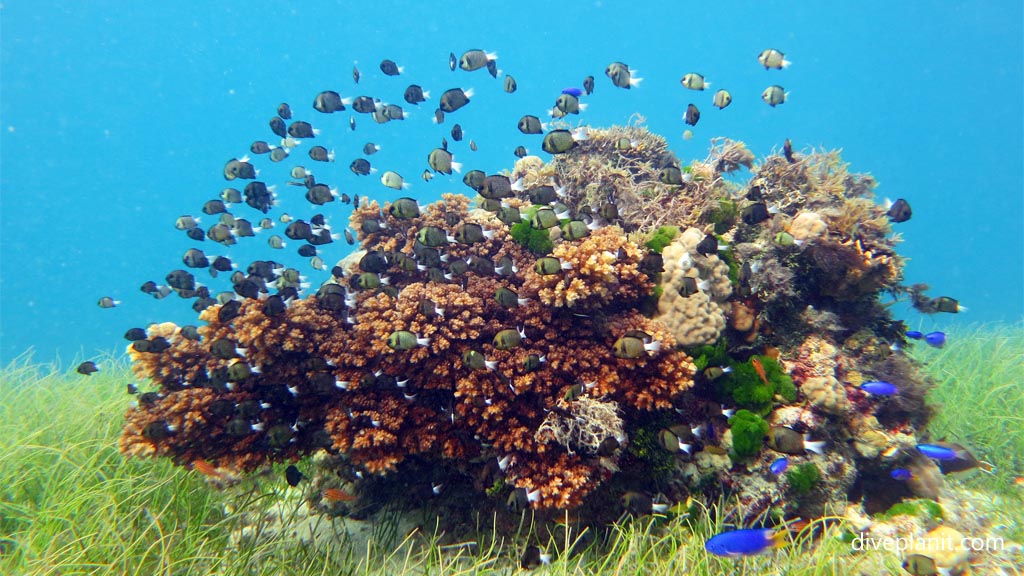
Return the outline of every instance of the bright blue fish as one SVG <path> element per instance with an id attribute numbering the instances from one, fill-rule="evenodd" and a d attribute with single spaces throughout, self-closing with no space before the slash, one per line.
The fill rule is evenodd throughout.
<path id="1" fill-rule="evenodd" d="M 566 88 L 561 91 L 562 94 L 566 94 L 571 95 L 577 98 L 583 94 L 583 90 L 573 87 L 569 87 L 571 88 Z"/>
<path id="2" fill-rule="evenodd" d="M 786 471 L 787 467 L 788 469 L 789 462 L 788 458 L 782 457 L 772 462 L 770 466 L 770 471 L 775 475 L 779 475 Z"/>
<path id="3" fill-rule="evenodd" d="M 784 545 L 785 531 L 777 532 L 771 529 L 741 529 L 720 533 L 706 541 L 705 548 L 708 552 L 720 556 L 740 556 L 760 554 Z"/>
<path id="4" fill-rule="evenodd" d="M 919 452 L 928 457 L 936 460 L 945 461 L 955 460 L 957 458 L 957 454 L 955 450 L 943 446 L 927 444 L 918 444 L 916 447 Z"/>
<path id="5" fill-rule="evenodd" d="M 910 470 L 903 468 L 898 468 L 891 471 L 890 474 L 891 477 L 896 480 L 908 480 L 913 478 L 913 474 Z"/>
<path id="6" fill-rule="evenodd" d="M 946 341 L 946 336 L 943 332 L 939 331 L 935 331 L 927 334 L 924 337 L 925 342 L 932 347 L 941 348 L 943 347 Z"/>
<path id="7" fill-rule="evenodd" d="M 904 334 L 906 334 L 907 338 L 918 340 L 922 339 L 925 335 L 919 331 L 908 331 Z"/>
<path id="8" fill-rule="evenodd" d="M 897 386 L 887 382 L 881 381 L 873 381 L 862 383 L 859 388 L 872 395 L 885 396 L 891 396 L 897 394 L 898 390 Z"/>

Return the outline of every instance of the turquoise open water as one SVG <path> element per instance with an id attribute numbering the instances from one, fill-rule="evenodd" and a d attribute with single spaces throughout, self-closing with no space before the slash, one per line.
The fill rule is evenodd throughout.
<path id="1" fill-rule="evenodd" d="M 1019 321 L 1024 315 L 1024 109 L 1022 6 L 1020 2 L 516 2 L 227 2 L 5 1 L 0 9 L 0 359 L 4 364 L 32 349 L 35 361 L 64 361 L 122 348 L 125 329 L 163 320 L 194 321 L 188 302 L 173 296 L 158 302 L 137 289 L 146 279 L 161 282 L 192 244 L 172 225 L 179 214 L 195 214 L 226 185 L 221 173 L 226 160 L 247 153 L 250 142 L 270 136 L 266 123 L 282 100 L 325 132 L 316 142 L 337 150 L 338 161 L 318 175 L 347 192 L 389 201 L 402 194 L 383 188 L 375 177 L 359 179 L 346 168 L 368 140 L 383 146 L 373 165 L 399 172 L 414 184 L 408 193 L 424 202 L 464 188 L 457 177 L 420 181 L 428 153 L 457 121 L 465 128 L 466 140 L 452 146 L 458 160 L 489 173 L 511 167 L 518 144 L 539 154 L 539 139 L 521 136 L 515 125 L 521 114 L 543 115 L 563 87 L 578 86 L 589 73 L 598 85 L 581 120 L 595 127 L 624 122 L 641 113 L 651 129 L 666 136 L 680 159 L 702 158 L 715 135 L 742 140 L 762 156 L 790 137 L 796 147 L 840 148 L 854 171 L 870 172 L 880 181 L 879 198 L 907 198 L 914 210 L 913 220 L 901 225 L 908 283 L 927 282 L 935 295 L 956 296 L 970 312 L 924 318 L 901 304 L 895 310 L 912 325 L 935 330 L 966 322 Z M 356 132 L 348 130 L 348 112 L 326 117 L 311 110 L 313 96 L 329 88 L 348 96 L 368 94 L 401 104 L 405 86 L 419 83 L 434 96 L 404 121 L 377 126 L 361 115 Z M 498 52 L 500 69 L 516 78 L 520 90 L 508 95 L 484 72 L 449 71 L 448 55 L 474 48 Z M 451 87 L 475 88 L 474 101 L 439 127 L 429 121 L 440 93 Z M 701 72 L 715 88 L 729 88 L 735 102 L 722 112 L 710 106 L 711 94 L 685 91 L 678 82 L 686 72 Z M 616 90 L 602 72 L 612 60 L 628 63 L 645 79 L 639 89 Z M 760 50 L 781 49 L 794 64 L 785 71 L 766 71 L 755 61 Z M 246 262 L 268 252 L 263 243 L 218 250 L 206 243 L 206 251 Z M 308 217 L 312 211 L 299 192 L 281 189 L 281 210 Z M 704 112 L 693 139 L 684 142 L 681 114 L 690 101 Z M 791 94 L 787 103 L 772 110 L 758 96 L 769 84 L 782 84 Z M 377 67 L 386 57 L 406 68 L 399 77 L 385 77 Z M 351 249 L 342 242 L 327 247 L 324 259 L 331 263 Z M 288 249 L 273 255 L 288 264 L 308 266 Z M 335 228 L 342 228 L 350 210 L 334 205 Z M 112 310 L 96 306 L 103 295 L 124 301 Z M 350 77 L 354 60 L 364 74 L 357 88 Z M 468 151 L 468 139 L 477 141 L 479 152 Z M 309 271 L 314 283 L 327 276 Z"/>

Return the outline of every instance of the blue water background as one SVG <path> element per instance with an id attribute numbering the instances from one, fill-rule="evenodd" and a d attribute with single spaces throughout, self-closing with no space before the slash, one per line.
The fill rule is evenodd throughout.
<path id="1" fill-rule="evenodd" d="M 913 220 L 895 227 L 905 238 L 906 281 L 931 283 L 934 295 L 954 295 L 970 308 L 969 314 L 924 317 L 899 304 L 894 310 L 911 324 L 933 330 L 974 321 L 1019 321 L 1024 315 L 1024 242 L 1022 14 L 1021 2 L 500 2 L 440 3 L 294 2 L 275 0 L 238 2 L 8 1 L 0 9 L 2 52 L 0 87 L 0 360 L 5 363 L 33 348 L 34 360 L 64 362 L 124 348 L 123 331 L 157 321 L 195 322 L 188 302 L 173 296 L 158 302 L 137 289 L 146 280 L 162 281 L 194 244 L 172 226 L 179 214 L 195 214 L 227 185 L 221 174 L 226 159 L 246 154 L 253 139 L 273 139 L 266 124 L 280 101 L 290 102 L 297 116 L 324 130 L 315 142 L 337 150 L 338 162 L 325 168 L 306 158 L 307 145 L 280 166 L 260 157 L 261 179 L 278 183 L 282 211 L 307 219 L 314 211 L 297 188 L 283 186 L 288 167 L 301 163 L 344 192 L 390 201 L 402 194 L 384 188 L 375 176 L 359 179 L 347 167 L 368 140 L 384 148 L 369 160 L 382 170 L 396 170 L 413 184 L 409 194 L 428 202 L 444 191 L 466 191 L 458 177 L 421 181 L 426 155 L 458 121 L 467 139 L 451 146 L 458 160 L 489 173 L 513 166 L 512 150 L 521 143 L 540 156 L 540 137 L 520 135 L 515 122 L 525 112 L 543 116 L 561 90 L 593 74 L 598 85 L 581 120 L 598 127 L 625 122 L 638 111 L 682 159 L 704 158 L 711 136 L 743 140 L 761 157 L 790 137 L 797 148 L 840 148 L 854 171 L 870 172 L 880 181 L 879 199 L 904 197 L 913 205 Z M 325 117 L 310 108 L 314 95 L 325 89 L 377 96 L 411 110 L 412 118 L 380 126 L 360 114 L 355 133 L 348 129 L 349 111 Z M 509 96 L 486 72 L 448 71 L 448 55 L 473 48 L 499 52 L 499 67 L 516 78 L 520 91 Z M 197 247 L 244 262 L 260 256 L 303 267 L 315 284 L 327 277 L 287 250 L 270 251 L 263 236 L 226 250 L 208 240 Z M 429 122 L 440 93 L 451 87 L 475 88 L 473 102 L 438 127 Z M 637 90 L 616 90 L 602 72 L 615 59 L 636 68 L 644 81 Z M 755 57 L 768 46 L 781 49 L 794 64 L 785 71 L 765 71 Z M 759 99 L 762 89 L 777 82 L 791 92 L 789 102 L 772 110 Z M 692 140 L 683 141 L 681 114 L 690 101 L 704 113 Z M 713 86 L 703 94 L 684 90 L 678 80 L 690 71 L 703 73 Z M 433 99 L 416 108 L 401 101 L 409 82 L 431 90 Z M 711 107 L 712 92 L 722 86 L 732 91 L 734 103 L 723 112 Z M 345 226 L 350 208 L 335 203 L 323 209 L 338 230 Z M 387 57 L 406 68 L 398 78 L 385 77 L 376 66 Z M 326 247 L 323 258 L 331 263 L 351 249 L 343 242 Z M 109 295 L 124 302 L 115 309 L 99 309 L 97 299 Z M 201 269 L 196 277 L 217 290 L 226 289 L 225 278 L 213 283 Z M 242 205 L 235 213 L 256 223 L 262 215 Z M 364 78 L 357 88 L 350 77 L 356 60 Z M 469 138 L 478 142 L 479 152 L 468 151 Z"/>

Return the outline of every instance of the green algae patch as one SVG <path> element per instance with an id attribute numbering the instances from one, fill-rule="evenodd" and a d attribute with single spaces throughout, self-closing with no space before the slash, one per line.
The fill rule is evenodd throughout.
<path id="1" fill-rule="evenodd" d="M 514 240 L 519 244 L 524 246 L 533 253 L 539 256 L 545 256 L 551 253 L 553 249 L 553 243 L 547 230 L 541 230 L 531 227 L 529 223 L 525 221 L 514 224 L 511 228 L 510 232 Z"/>
<path id="2" fill-rule="evenodd" d="M 737 459 L 741 459 L 758 454 L 763 446 L 763 440 L 769 429 L 768 423 L 762 418 L 753 412 L 741 409 L 729 420 L 729 425 L 732 432 L 733 451 Z"/>
<path id="3" fill-rule="evenodd" d="M 925 499 L 903 501 L 895 504 L 880 516 L 886 519 L 902 515 L 921 517 L 927 517 L 936 520 L 940 520 L 944 518 L 944 512 L 940 504 L 934 501 Z"/>
<path id="4" fill-rule="evenodd" d="M 708 220 L 714 224 L 714 229 L 716 234 L 721 234 L 727 231 L 734 225 L 738 211 L 737 202 L 727 199 L 718 200 L 718 207 L 708 214 Z"/>
<path id="5" fill-rule="evenodd" d="M 795 493 L 799 495 L 805 494 L 812 490 L 818 483 L 821 478 L 821 474 L 819 468 L 812 462 L 807 462 L 796 467 L 787 474 L 787 478 L 790 488 Z"/>
<path id="6" fill-rule="evenodd" d="M 668 421 L 661 419 L 654 419 L 651 423 L 635 430 L 630 438 L 629 452 L 651 471 L 651 478 L 661 481 L 669 480 L 675 468 L 676 461 L 674 455 L 663 448 L 658 441 L 658 433 Z"/>
<path id="7" fill-rule="evenodd" d="M 686 351 L 693 359 L 693 363 L 698 370 L 703 370 L 710 366 L 721 366 L 728 365 L 730 361 L 726 350 L 727 346 L 727 342 L 724 338 L 712 345 L 699 346 Z"/>
<path id="8" fill-rule="evenodd" d="M 746 409 L 763 416 L 771 411 L 774 396 L 778 395 L 790 403 L 796 400 L 796 388 L 791 379 L 783 370 L 780 364 L 769 356 L 755 356 L 746 362 L 729 364 L 732 371 L 718 379 L 717 387 L 721 401 L 734 403 L 738 407 Z M 761 377 L 754 365 L 755 358 L 762 366 L 767 383 Z"/>
<path id="9" fill-rule="evenodd" d="M 660 254 L 663 250 L 679 233 L 679 228 L 676 226 L 661 226 L 655 231 L 650 240 L 645 243 L 646 247 L 655 252 Z"/>

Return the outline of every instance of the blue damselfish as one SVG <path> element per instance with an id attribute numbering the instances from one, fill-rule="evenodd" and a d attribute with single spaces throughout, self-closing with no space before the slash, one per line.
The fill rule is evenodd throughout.
<path id="1" fill-rule="evenodd" d="M 720 533 L 706 541 L 705 548 L 708 552 L 720 556 L 740 556 L 760 554 L 784 545 L 785 531 L 777 531 L 770 529 L 741 529 Z"/>
<path id="2" fill-rule="evenodd" d="M 910 470 L 903 468 L 893 469 L 890 473 L 891 477 L 896 480 L 908 480 L 913 478 L 913 474 Z"/>
<path id="3" fill-rule="evenodd" d="M 783 457 L 777 459 L 770 464 L 770 470 L 774 475 L 778 475 L 784 473 L 788 467 L 789 461 L 787 457 Z"/>
<path id="4" fill-rule="evenodd" d="M 918 444 L 916 447 L 919 452 L 928 457 L 933 459 L 942 461 L 953 460 L 957 458 L 957 454 L 954 449 L 942 446 L 930 444 Z"/>
<path id="5" fill-rule="evenodd" d="M 897 394 L 899 390 L 896 386 L 888 382 L 880 381 L 872 381 L 861 384 L 859 388 L 865 392 L 874 395 L 885 396 L 889 396 Z"/>
<path id="6" fill-rule="evenodd" d="M 941 348 L 943 347 L 946 341 L 946 336 L 944 332 L 938 331 L 927 333 L 924 337 L 925 342 L 932 347 Z"/>

